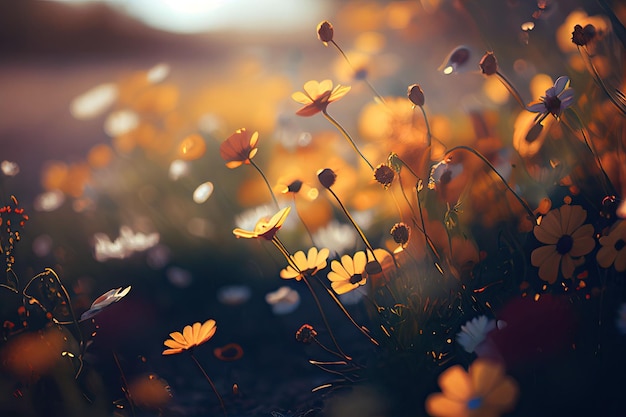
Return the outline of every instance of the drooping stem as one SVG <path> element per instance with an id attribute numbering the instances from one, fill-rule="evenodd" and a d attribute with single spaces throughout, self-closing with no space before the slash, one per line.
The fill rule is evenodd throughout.
<path id="1" fill-rule="evenodd" d="M 509 92 L 523 109 L 526 109 L 526 106 L 520 94 L 515 87 L 508 79 L 508 78 L 498 71 L 496 71 L 496 75 L 501 82 Z"/>
<path id="2" fill-rule="evenodd" d="M 511 187 L 506 180 L 497 170 L 486 157 L 476 150 L 468 146 L 463 145 L 459 145 L 449 150 L 448 153 L 450 153 L 456 150 L 464 150 L 469 152 L 473 154 L 479 158 L 490 170 L 496 174 L 503 184 L 513 195 L 526 211 L 528 214 L 530 219 L 535 219 L 536 223 L 536 217 L 533 211 L 528 205 Z"/>
<path id="3" fill-rule="evenodd" d="M 280 208 L 276 198 L 271 186 L 268 180 L 262 171 L 254 161 L 250 159 L 250 164 L 259 172 L 267 186 L 269 190 L 273 200 L 278 210 Z"/>
<path id="4" fill-rule="evenodd" d="M 374 167 L 361 152 L 347 131 L 333 118 L 329 115 L 325 109 L 322 112 L 324 116 L 329 122 L 335 126 L 346 139 L 357 153 L 366 163 L 372 171 L 374 171 Z"/>
<path id="5" fill-rule="evenodd" d="M 431 146 L 432 139 L 432 135 L 430 127 L 427 116 L 425 110 L 423 106 L 419 106 L 423 115 L 427 132 L 427 146 Z"/>
<path id="6" fill-rule="evenodd" d="M 356 70 L 342 49 L 334 40 L 330 40 L 330 43 L 332 43 L 338 51 L 343 57 L 350 67 L 355 74 L 358 72 Z M 366 78 L 362 78 L 368 87 L 373 93 L 378 100 L 380 100 L 380 102 L 384 104 L 386 102 L 383 98 L 374 88 L 369 82 Z"/>
<path id="7" fill-rule="evenodd" d="M 225 406 L 222 398 L 216 388 L 213 382 L 195 356 L 192 350 L 189 350 L 190 355 L 192 359 L 198 367 L 207 381 L 208 381 L 210 385 L 218 399 L 220 403 L 220 405 L 225 416 L 227 416 L 227 414 Z"/>

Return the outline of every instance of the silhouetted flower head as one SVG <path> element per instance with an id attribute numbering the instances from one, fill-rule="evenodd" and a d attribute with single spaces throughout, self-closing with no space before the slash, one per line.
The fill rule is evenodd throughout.
<path id="1" fill-rule="evenodd" d="M 236 168 L 243 164 L 250 164 L 250 160 L 255 156 L 258 150 L 256 147 L 258 140 L 258 132 L 250 133 L 244 128 L 238 130 L 224 141 L 220 146 L 220 154 L 223 160 L 226 161 L 226 166 L 229 168 Z"/>
<path id="2" fill-rule="evenodd" d="M 333 40 L 334 31 L 333 27 L 331 23 L 327 21 L 323 21 L 317 25 L 317 34 L 319 39 L 323 42 L 325 46 Z"/>
<path id="3" fill-rule="evenodd" d="M 326 109 L 329 104 L 340 99 L 348 93 L 352 87 L 338 85 L 333 88 L 333 84 L 331 80 L 327 79 L 320 82 L 313 80 L 308 81 L 304 85 L 304 92 L 298 91 L 292 94 L 292 98 L 305 106 L 296 112 L 297 115 L 307 117 L 312 116 Z"/>
<path id="4" fill-rule="evenodd" d="M 167 339 L 163 344 L 170 349 L 164 350 L 162 354 L 165 355 L 177 354 L 187 350 L 191 349 L 204 343 L 211 339 L 214 335 L 216 331 L 216 322 L 212 318 L 203 323 L 197 322 L 192 325 L 185 326 L 182 332 L 176 332 L 170 333 L 171 339 Z"/>
<path id="5" fill-rule="evenodd" d="M 448 56 L 445 62 L 440 69 L 447 75 L 457 72 L 465 68 L 471 57 L 471 53 L 470 49 L 466 46 L 460 45 L 453 50 Z"/>
<path id="6" fill-rule="evenodd" d="M 385 164 L 381 164 L 376 167 L 374 173 L 374 177 L 376 181 L 380 184 L 386 189 L 391 185 L 393 181 L 395 176 L 395 172 L 389 165 Z"/>
<path id="7" fill-rule="evenodd" d="M 415 105 L 420 107 L 424 105 L 425 101 L 424 93 L 419 84 L 413 84 L 408 87 L 407 91 L 407 95 L 410 101 Z"/>
<path id="8" fill-rule="evenodd" d="M 574 26 L 574 30 L 572 33 L 572 42 L 579 46 L 584 46 L 588 44 L 592 40 L 596 37 L 597 31 L 596 33 L 596 28 L 592 24 L 588 24 L 584 27 L 578 24 Z"/>
<path id="9" fill-rule="evenodd" d="M 303 324 L 298 330 L 295 335 L 296 340 L 301 343 L 308 344 L 312 343 L 318 334 L 316 330 L 312 326 L 308 324 Z"/>
<path id="10" fill-rule="evenodd" d="M 390 233 L 394 241 L 399 244 L 405 247 L 408 242 L 410 238 L 410 227 L 403 222 L 399 222 L 394 225 L 391 230 Z"/>
<path id="11" fill-rule="evenodd" d="M 488 76 L 495 74 L 498 70 L 497 60 L 493 52 L 487 52 L 482 58 L 479 63 L 482 73 Z"/>
<path id="12" fill-rule="evenodd" d="M 317 175 L 320 182 L 322 186 L 328 189 L 333 186 L 335 182 L 337 177 L 336 173 L 331 169 L 330 168 L 326 168 L 319 171 L 318 171 Z"/>

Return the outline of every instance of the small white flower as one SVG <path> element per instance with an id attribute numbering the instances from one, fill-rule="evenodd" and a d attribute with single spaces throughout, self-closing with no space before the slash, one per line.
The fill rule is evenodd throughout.
<path id="1" fill-rule="evenodd" d="M 496 320 L 488 319 L 484 314 L 465 323 L 465 325 L 461 326 L 461 331 L 457 335 L 457 342 L 469 353 L 475 352 L 477 347 L 485 341 L 487 334 L 496 328 Z"/>
<path id="2" fill-rule="evenodd" d="M 131 286 L 124 288 L 120 287 L 116 289 L 113 289 L 105 293 L 96 299 L 92 304 L 89 310 L 85 311 L 81 316 L 81 320 L 85 320 L 91 318 L 110 305 L 117 302 L 128 294 L 131 290 Z"/>

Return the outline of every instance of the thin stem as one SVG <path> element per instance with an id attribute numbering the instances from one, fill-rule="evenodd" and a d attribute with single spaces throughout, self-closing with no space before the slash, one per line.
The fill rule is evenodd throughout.
<path id="1" fill-rule="evenodd" d="M 503 74 L 498 71 L 496 71 L 496 75 L 498 78 L 511 94 L 516 100 L 520 106 L 524 109 L 526 109 L 526 106 L 523 101 L 520 94 L 515 87 Z"/>
<path id="2" fill-rule="evenodd" d="M 581 50 L 580 46 L 577 46 L 578 50 L 586 65 L 590 70 L 593 76 L 594 81 L 597 83 L 610 100 L 621 113 L 626 115 L 626 108 L 623 104 L 616 100 L 607 87 L 602 78 L 598 72 L 587 50 L 585 49 L 584 54 Z"/>
<path id="3" fill-rule="evenodd" d="M 580 131 L 584 142 L 586 147 L 594 158 L 602 174 L 602 183 L 606 192 L 608 196 L 616 191 L 609 189 L 613 188 L 610 179 L 607 174 L 603 167 L 601 160 L 593 144 L 586 135 L 583 123 L 580 117 L 576 111 L 572 109 L 568 109 L 568 111 L 571 111 L 576 119 L 580 126 Z M 564 123 L 569 129 L 575 132 L 575 129 L 567 123 Z"/>
<path id="4" fill-rule="evenodd" d="M 320 279 L 316 275 L 316 277 L 320 283 L 328 293 L 338 306 L 341 310 L 355 327 L 362 333 L 374 344 L 378 346 L 380 344 L 373 338 L 354 320 L 350 314 L 337 297 L 334 292 L 323 284 Z"/>
<path id="5" fill-rule="evenodd" d="M 129 403 L 131 410 L 132 415 L 135 416 L 134 403 L 132 399 L 132 396 L 128 389 L 128 382 L 126 378 L 118 358 L 116 353 L 114 350 L 112 353 L 117 367 L 120 373 L 121 378 L 124 388 L 124 393 Z"/>
<path id="6" fill-rule="evenodd" d="M 274 244 L 285 257 L 292 268 L 302 275 L 302 281 L 304 281 L 311 294 L 322 317 L 325 326 L 333 343 L 342 357 L 349 361 L 351 360 L 351 357 L 345 354 L 338 343 L 327 319 L 317 295 L 310 284 L 306 276 L 301 271 L 284 245 L 278 238 L 276 235 L 272 240 Z"/>
<path id="7" fill-rule="evenodd" d="M 372 252 L 372 256 L 375 256 L 373 248 L 362 231 L 341 201 L 338 197 L 330 187 L 326 189 L 331 193 L 338 203 L 344 212 L 351 223 L 358 233 L 360 237 L 368 249 Z"/>
<path id="8" fill-rule="evenodd" d="M 336 339 L 325 314 L 323 311 L 321 304 L 317 295 L 311 285 L 306 276 L 303 276 L 302 279 L 306 285 L 312 295 L 317 306 L 320 312 L 325 325 L 333 342 L 333 343 L 342 357 L 346 359 L 347 361 L 351 361 L 352 359 L 350 356 L 346 355 L 344 351 L 341 348 Z"/>
<path id="9" fill-rule="evenodd" d="M 330 43 L 332 43 L 343 57 L 355 74 L 358 72 L 356 70 L 344 52 L 334 40 L 330 40 Z M 385 104 L 385 100 L 383 98 L 374 88 L 369 82 L 366 78 L 362 78 L 363 80 L 370 89 L 374 94 L 376 98 L 382 102 L 384 104 Z"/>
<path id="10" fill-rule="evenodd" d="M 351 137 L 345 129 L 334 119 L 328 114 L 326 108 L 322 112 L 325 118 L 339 130 L 342 135 L 346 138 L 353 148 L 361 158 L 365 161 L 372 171 L 375 171 L 373 166 L 360 151 Z"/>
<path id="11" fill-rule="evenodd" d="M 343 359 L 346 359 L 345 355 L 343 355 L 329 348 L 320 342 L 317 338 L 313 338 L 313 339 L 318 346 L 329 353 L 339 357 Z M 343 361 L 342 360 L 342 364 L 347 364 L 347 362 Z"/>
<path id="12" fill-rule="evenodd" d="M 313 245 L 315 245 L 315 241 L 314 241 L 312 233 L 303 219 L 298 208 L 296 201 L 296 194 L 292 192 L 293 196 L 293 201 L 296 212 L 308 235 Z"/>
<path id="13" fill-rule="evenodd" d="M 199 362 L 193 353 L 192 350 L 189 350 L 189 354 L 200 370 L 207 381 L 208 381 L 212 388 L 220 403 L 220 405 L 225 416 L 227 416 L 226 408 L 225 407 L 224 403 L 213 382 Z"/>
<path id="14" fill-rule="evenodd" d="M 513 190 L 505 179 L 496 169 L 486 157 L 476 150 L 468 146 L 463 145 L 459 145 L 449 150 L 448 153 L 450 153 L 456 150 L 465 150 L 473 154 L 483 161 L 488 168 L 496 174 L 503 184 L 513 195 L 518 201 L 526 211 L 531 219 L 535 219 L 536 224 L 536 217 L 533 211 L 523 199 Z"/>
<path id="15" fill-rule="evenodd" d="M 426 127 L 427 131 L 427 145 L 428 147 L 431 146 L 432 136 L 430 127 L 427 116 L 425 110 L 423 106 L 419 106 L 421 111 L 422 112 Z"/>
<path id="16" fill-rule="evenodd" d="M 270 184 L 268 180 L 262 171 L 256 164 L 253 160 L 250 159 L 250 164 L 259 172 L 266 184 L 269 190 L 273 200 L 278 210 L 279 209 L 280 209 L 279 205 L 272 189 Z"/>

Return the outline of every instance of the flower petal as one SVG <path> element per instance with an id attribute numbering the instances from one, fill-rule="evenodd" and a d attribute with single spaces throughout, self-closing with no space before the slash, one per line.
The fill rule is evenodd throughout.
<path id="1" fill-rule="evenodd" d="M 172 338 L 172 339 L 182 344 L 184 344 L 186 343 L 185 339 L 181 333 L 179 332 L 173 332 L 168 335 Z"/>
<path id="2" fill-rule="evenodd" d="M 192 344 L 194 343 L 193 336 L 193 331 L 192 326 L 188 325 L 186 326 L 185 326 L 182 333 L 186 341 L 188 346 L 194 345 Z"/>
<path id="3" fill-rule="evenodd" d="M 465 402 L 461 402 L 453 400 L 440 393 L 436 393 L 428 396 L 425 403 L 427 414 L 433 417 L 469 417 L 469 411 Z"/>
<path id="4" fill-rule="evenodd" d="M 531 264 L 536 267 L 540 267 L 553 253 L 556 253 L 556 245 L 545 245 L 547 246 L 542 246 L 534 250 L 531 254 Z"/>
<path id="5" fill-rule="evenodd" d="M 359 284 L 352 284 L 348 281 L 342 280 L 342 281 L 331 282 L 331 286 L 336 293 L 340 295 L 343 294 L 347 293 L 357 288 Z"/>
<path id="6" fill-rule="evenodd" d="M 454 365 L 443 372 L 438 379 L 438 383 L 444 395 L 450 399 L 465 402 L 472 398 L 474 395 L 471 378 L 467 372 L 459 365 Z"/>
<path id="7" fill-rule="evenodd" d="M 202 324 L 198 336 L 198 344 L 204 343 L 213 337 L 217 329 L 215 320 L 209 319 Z"/>
<path id="8" fill-rule="evenodd" d="M 162 352 L 162 355 L 170 355 L 175 354 L 182 353 L 183 349 L 167 349 Z"/>
<path id="9" fill-rule="evenodd" d="M 488 360 L 484 360 L 479 358 L 472 363 L 469 368 L 469 375 L 471 376 L 473 387 L 475 391 L 475 396 L 479 397 L 483 397 L 493 390 L 504 375 L 504 370 L 502 365 L 496 362 Z"/>
<path id="10" fill-rule="evenodd" d="M 506 376 L 495 388 L 483 396 L 483 403 L 486 408 L 496 407 L 500 409 L 500 411 L 511 411 L 517 400 L 519 390 L 518 385 L 514 379 Z"/>
<path id="11" fill-rule="evenodd" d="M 563 92 L 564 89 L 569 86 L 570 81 L 568 77 L 566 76 L 562 76 L 558 78 L 557 79 L 554 84 L 555 95 L 558 95 Z"/>
<path id="12" fill-rule="evenodd" d="M 558 252 L 554 251 L 546 258 L 539 268 L 538 274 L 541 279 L 551 284 L 556 282 L 558 275 L 560 263 L 562 256 Z"/>
<path id="13" fill-rule="evenodd" d="M 164 341 L 164 345 L 170 348 L 181 349 L 185 349 L 189 346 L 188 345 L 187 343 L 181 343 L 172 339 L 168 339 Z"/>
<path id="14" fill-rule="evenodd" d="M 300 91 L 299 91 L 292 93 L 292 99 L 299 103 L 307 105 L 313 102 L 313 100 L 308 96 L 304 93 Z"/>

